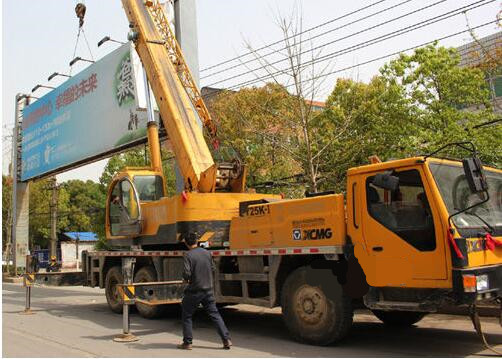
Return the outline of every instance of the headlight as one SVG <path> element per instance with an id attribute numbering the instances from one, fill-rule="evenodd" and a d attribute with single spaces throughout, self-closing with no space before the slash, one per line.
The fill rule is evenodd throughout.
<path id="1" fill-rule="evenodd" d="M 477 291 L 483 291 L 489 289 L 489 285 L 488 276 L 489 275 L 485 274 L 476 277 L 476 287 Z"/>

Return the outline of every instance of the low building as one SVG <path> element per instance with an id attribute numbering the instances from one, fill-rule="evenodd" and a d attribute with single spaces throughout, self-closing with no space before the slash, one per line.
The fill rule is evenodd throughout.
<path id="1" fill-rule="evenodd" d="M 92 251 L 98 240 L 98 238 L 96 234 L 92 232 L 65 232 L 59 240 L 60 241 L 61 255 L 61 262 L 62 268 L 81 268 L 81 254 L 83 250 Z"/>
<path id="2" fill-rule="evenodd" d="M 500 65 L 502 56 L 502 30 L 489 36 L 484 37 L 471 42 L 457 48 L 461 58 L 460 66 L 473 67 L 478 67 L 484 70 L 486 74 L 486 80 L 491 89 L 493 106 L 496 113 L 502 114 L 502 69 Z M 491 71 L 487 71 L 487 68 L 491 68 Z M 474 110 L 477 108 L 468 108 Z"/>

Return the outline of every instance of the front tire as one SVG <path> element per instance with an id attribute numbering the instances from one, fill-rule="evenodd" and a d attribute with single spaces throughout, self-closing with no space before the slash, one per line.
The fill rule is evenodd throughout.
<path id="1" fill-rule="evenodd" d="M 116 313 L 121 314 L 123 311 L 123 301 L 121 296 L 119 290 L 118 284 L 123 284 L 124 280 L 123 279 L 122 270 L 120 266 L 115 266 L 110 268 L 106 275 L 105 282 L 105 293 L 108 304 L 111 310 Z"/>
<path id="2" fill-rule="evenodd" d="M 386 325 L 398 327 L 408 327 L 413 325 L 420 321 L 427 313 L 423 312 L 403 311 L 390 311 L 376 310 L 372 310 L 373 314 Z"/>
<path id="3" fill-rule="evenodd" d="M 150 319 L 158 318 L 162 316 L 165 312 L 165 305 L 157 305 L 153 306 L 137 302 L 136 307 L 140 315 L 145 318 Z M 156 272 L 154 268 L 150 266 L 145 266 L 138 271 L 134 277 L 134 283 L 138 283 L 157 282 L 157 277 Z M 156 299 L 155 297 L 151 297 L 152 300 Z"/>
<path id="4" fill-rule="evenodd" d="M 342 288 L 330 269 L 313 269 L 309 267 L 300 267 L 290 274 L 283 285 L 281 296 L 281 302 L 283 317 L 286 326 L 294 338 L 299 341 L 316 345 L 327 345 L 340 340 L 346 336 L 351 328 L 353 317 L 353 311 L 350 299 L 344 295 Z"/>

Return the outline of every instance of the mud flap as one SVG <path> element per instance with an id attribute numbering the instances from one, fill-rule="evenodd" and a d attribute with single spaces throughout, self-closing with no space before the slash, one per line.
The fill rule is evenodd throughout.
<path id="1" fill-rule="evenodd" d="M 470 306 L 469 313 L 470 318 L 477 333 L 483 342 L 486 348 L 500 356 L 502 356 L 502 352 L 499 351 L 493 347 L 488 344 L 484 334 L 482 331 L 482 329 L 476 304 L 475 303 Z M 501 316 L 502 314 L 502 306 L 501 308 Z M 502 315 L 501 317 L 500 316 L 502 322 Z"/>

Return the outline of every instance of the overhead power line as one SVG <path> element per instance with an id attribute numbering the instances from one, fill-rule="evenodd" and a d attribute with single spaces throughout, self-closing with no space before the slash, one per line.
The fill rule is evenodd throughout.
<path id="1" fill-rule="evenodd" d="M 491 24 L 497 23 L 497 19 L 477 26 L 470 29 L 461 31 L 430 41 L 411 47 L 385 55 L 378 57 L 372 59 L 361 63 L 326 73 L 309 79 L 304 81 L 304 82 L 316 80 L 325 77 L 341 72 L 345 71 L 361 66 L 390 57 L 398 55 L 401 53 L 417 49 L 418 48 L 432 44 L 436 42 L 442 41 L 449 38 L 454 37 L 467 32 L 487 26 Z M 286 88 L 294 85 L 292 84 L 285 86 Z"/>
<path id="2" fill-rule="evenodd" d="M 311 61 L 308 61 L 298 67 L 302 68 L 323 62 L 382 42 L 405 34 L 433 24 L 461 14 L 468 10 L 471 10 L 489 3 L 496 0 L 491 0 L 487 3 L 479 4 L 468 9 L 462 8 L 457 9 L 455 13 L 451 11 L 435 17 L 391 32 L 359 43 L 325 55 Z M 251 85 L 265 80 L 270 79 L 277 75 L 282 74 L 288 70 L 288 68 L 283 68 L 269 74 L 228 87 L 230 90 L 238 87 Z M 211 87 L 222 82 L 224 82 L 240 76 L 236 75 L 221 81 L 213 83 L 206 86 Z M 251 74 L 260 69 L 249 70 L 246 74 Z M 274 65 L 276 63 L 269 63 L 268 66 Z"/>
<path id="3" fill-rule="evenodd" d="M 302 81 L 302 83 L 319 79 L 338 73 L 353 69 L 362 66 L 378 61 L 409 51 L 428 45 L 454 37 L 489 25 L 497 23 L 497 20 L 496 20 L 481 24 L 470 29 L 461 31 L 448 35 L 426 42 L 420 44 L 415 46 L 403 49 L 359 63 L 354 65 L 348 66 L 344 68 L 339 69 Z M 213 93 L 209 94 L 205 98 L 209 98 L 219 94 L 218 92 Z M 227 88 L 224 90 L 232 90 L 242 86 L 240 84 L 235 87 Z M 291 84 L 284 87 L 288 88 L 295 84 Z"/>
<path id="4" fill-rule="evenodd" d="M 404 34 L 421 28 L 447 19 L 493 2 L 496 0 L 480 0 L 428 19 L 374 38 L 370 40 L 366 40 L 362 42 L 328 54 L 321 57 L 305 63 L 302 67 L 313 65 L 353 51 L 367 47 L 375 44 Z M 329 42 L 298 54 L 299 56 L 305 53 L 317 50 L 336 42 L 370 30 L 394 20 L 390 20 L 371 27 Z M 206 86 L 212 87 L 218 84 L 252 73 L 263 68 L 263 66 L 261 66 L 215 82 Z M 259 78 L 247 81 L 242 84 L 246 85 L 256 83 L 284 72 L 288 69 L 285 68 Z M 288 58 L 285 58 L 269 63 L 265 66 L 272 66 L 288 60 Z M 424 8 L 413 11 L 417 12 Z"/>
<path id="5" fill-rule="evenodd" d="M 333 32 L 352 25 L 357 23 L 368 19 L 374 16 L 379 15 L 385 12 L 396 8 L 410 2 L 415 0 L 406 0 L 368 15 L 355 20 L 332 29 L 323 32 L 311 37 L 302 40 L 297 43 L 298 45 Z M 240 63 L 223 69 L 201 77 L 201 80 L 211 77 L 221 73 L 229 71 L 235 68 L 243 66 L 251 62 L 258 61 L 254 57 L 253 59 L 247 60 Z M 260 56 L 264 58 L 277 53 L 278 52 L 287 49 L 287 46 L 280 48 Z M 251 52 L 252 53 L 259 51 L 264 48 L 259 49 Z M 332 22 L 341 18 L 336 18 L 329 22 Z M 280 41 L 283 42 L 290 38 L 286 38 Z M 299 32 L 298 36 L 304 32 Z M 448 1 L 444 0 L 440 2 Z M 266 47 L 271 47 L 267 45 Z"/>
<path id="6" fill-rule="evenodd" d="M 305 30 L 300 33 L 293 35 L 287 39 L 291 39 L 302 34 L 309 32 L 344 18 L 362 11 L 384 2 L 388 0 L 379 0 L 379 1 L 355 10 L 351 12 L 313 27 Z M 202 72 L 212 69 L 239 59 L 249 55 L 253 53 L 252 51 L 245 53 L 219 63 L 210 66 L 199 71 Z M 260 51 L 271 46 L 279 44 L 285 40 L 285 38 L 263 46 L 255 51 Z"/>

